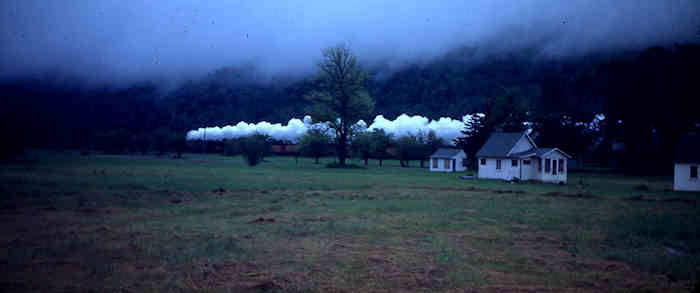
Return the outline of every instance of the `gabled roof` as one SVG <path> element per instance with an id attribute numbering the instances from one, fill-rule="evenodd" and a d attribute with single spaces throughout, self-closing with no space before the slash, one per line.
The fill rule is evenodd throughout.
<path id="1" fill-rule="evenodd" d="M 677 149 L 675 160 L 676 163 L 700 163 L 700 135 L 692 134 L 688 134 L 681 137 L 678 144 Z"/>
<path id="2" fill-rule="evenodd" d="M 552 150 L 547 148 L 538 149 L 534 149 L 535 148 L 526 151 L 515 153 L 511 153 L 510 157 L 521 157 L 521 158 L 525 157 L 536 156 L 540 155 L 546 150 Z"/>
<path id="3" fill-rule="evenodd" d="M 531 149 L 527 151 L 516 153 L 514 153 L 510 154 L 510 157 L 525 158 L 534 156 L 541 157 L 545 155 L 554 151 L 558 151 L 559 152 L 563 155 L 568 158 L 572 157 L 561 150 L 557 148 L 537 148 L 535 149 Z"/>
<path id="4" fill-rule="evenodd" d="M 491 135 L 484 145 L 476 154 L 477 157 L 507 157 L 509 153 L 524 134 L 523 132 L 514 132 L 510 133 L 502 132 L 496 132 Z"/>
<path id="5" fill-rule="evenodd" d="M 439 148 L 439 149 L 429 157 L 434 158 L 453 158 L 457 156 L 462 151 L 461 149 L 445 148 Z"/>
<path id="6" fill-rule="evenodd" d="M 482 148 L 476 153 L 476 157 L 514 158 L 521 158 L 535 156 L 541 157 L 556 150 L 569 159 L 571 156 L 557 148 L 538 148 L 526 132 L 519 132 L 511 133 L 497 132 L 492 134 Z M 533 147 L 531 149 L 521 152 L 515 153 L 511 153 L 514 147 L 523 136 L 526 137 Z"/>

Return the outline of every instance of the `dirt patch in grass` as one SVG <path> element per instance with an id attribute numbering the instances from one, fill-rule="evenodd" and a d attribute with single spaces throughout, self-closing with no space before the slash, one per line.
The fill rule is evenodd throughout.
<path id="1" fill-rule="evenodd" d="M 500 194 L 527 194 L 527 191 L 521 190 L 516 190 L 494 189 L 489 189 L 473 187 L 467 187 L 463 188 L 455 187 L 445 187 L 423 186 L 419 186 L 417 187 L 413 187 L 413 189 L 435 190 L 446 191 L 456 191 L 479 192 L 488 192 Z"/>
<path id="2" fill-rule="evenodd" d="M 583 256 L 572 253 L 570 248 L 573 244 L 558 238 L 556 234 L 545 234 L 537 232 L 534 233 L 523 233 L 518 239 L 514 241 L 511 247 L 516 254 L 495 255 L 493 261 L 524 263 L 529 264 L 530 270 L 514 272 L 490 269 L 485 270 L 490 279 L 497 279 L 501 285 L 483 287 L 484 291 L 491 292 L 557 292 L 571 290 L 578 292 L 600 292 L 615 291 L 625 288 L 632 291 L 644 289 L 650 289 L 663 291 L 676 290 L 683 288 L 686 284 L 678 283 L 668 283 L 663 276 L 647 273 L 629 264 L 622 262 Z M 557 280 L 553 286 L 548 288 L 542 286 L 523 284 L 518 277 L 522 275 L 528 275 L 543 276 L 552 280 Z"/>
<path id="3" fill-rule="evenodd" d="M 273 218 L 266 218 L 260 217 L 256 219 L 255 219 L 246 223 L 251 224 L 269 223 L 274 223 L 276 220 Z"/>
<path id="4" fill-rule="evenodd" d="M 466 191 L 481 192 L 490 191 L 492 190 L 473 187 L 460 188 L 458 187 L 445 187 L 425 186 L 415 186 L 417 187 L 413 187 L 413 189 L 436 190 L 447 191 Z"/>
<path id="5" fill-rule="evenodd" d="M 676 198 L 669 198 L 662 201 L 667 202 L 680 202 L 688 204 L 695 206 L 697 205 L 697 201 L 692 199 Z"/>
<path id="6" fill-rule="evenodd" d="M 623 200 L 630 201 L 641 201 L 652 202 L 656 201 L 656 199 L 643 196 L 644 195 L 636 195 L 638 196 L 627 197 L 623 198 Z"/>
<path id="7" fill-rule="evenodd" d="M 591 199 L 600 199 L 600 197 L 592 194 L 590 193 L 572 193 L 552 192 L 542 193 L 543 196 L 554 197 L 574 198 Z"/>
<path id="8" fill-rule="evenodd" d="M 679 202 L 695 206 L 697 202 L 696 201 L 696 200 L 677 197 L 664 199 L 659 199 L 647 197 L 643 195 L 638 195 L 636 196 L 626 197 L 622 199 L 628 201 L 634 201 L 655 202 L 666 202 L 670 203 L 675 202 Z"/>
<path id="9" fill-rule="evenodd" d="M 178 278 L 177 284 L 183 289 L 194 291 L 203 291 L 205 292 L 220 289 L 228 289 L 234 292 L 267 291 L 265 290 L 284 289 L 272 279 L 272 275 L 253 263 L 228 261 L 211 263 L 206 261 L 201 261 L 174 268 L 175 273 Z"/>

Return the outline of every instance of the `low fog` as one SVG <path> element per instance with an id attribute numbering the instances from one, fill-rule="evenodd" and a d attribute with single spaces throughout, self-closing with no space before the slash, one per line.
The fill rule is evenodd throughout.
<path id="1" fill-rule="evenodd" d="M 173 81 L 196 77 L 221 67 L 252 63 L 268 77 L 283 74 L 305 74 L 313 72 L 322 48 L 341 42 L 348 44 L 364 64 L 384 64 L 389 70 L 405 64 L 424 61 L 460 46 L 473 46 L 485 52 L 537 46 L 540 56 L 557 57 L 576 55 L 603 50 L 633 48 L 697 39 L 700 5 L 697 0 L 673 1 L 586 1 L 509 1 L 345 1 L 341 3 L 325 1 L 207 1 L 183 0 L 151 1 L 111 1 L 7 0 L 0 3 L 0 78 L 34 77 L 49 73 L 62 74 L 97 83 L 125 83 L 147 79 Z"/>

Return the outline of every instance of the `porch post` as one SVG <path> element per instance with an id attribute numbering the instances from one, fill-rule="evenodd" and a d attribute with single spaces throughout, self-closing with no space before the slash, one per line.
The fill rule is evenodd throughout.
<path id="1" fill-rule="evenodd" d="M 519 180 L 523 180 L 522 171 L 522 164 L 523 160 L 522 159 L 518 159 L 519 169 Z"/>
<path id="2" fill-rule="evenodd" d="M 546 165 L 546 160 L 545 162 L 544 158 L 540 158 L 541 169 L 540 173 L 540 180 L 544 180 L 544 176 L 546 168 L 545 163 Z"/>

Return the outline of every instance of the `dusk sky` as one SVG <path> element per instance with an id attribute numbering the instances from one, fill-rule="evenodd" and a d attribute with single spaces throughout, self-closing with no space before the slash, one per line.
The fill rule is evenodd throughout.
<path id="1" fill-rule="evenodd" d="M 363 62 L 369 63 L 381 61 L 390 66 L 425 60 L 459 46 L 472 46 L 490 51 L 536 45 L 544 56 L 565 56 L 589 53 L 604 49 L 622 49 L 697 40 L 700 26 L 700 2 L 695 0 L 661 1 L 494 1 L 490 0 L 462 1 L 268 1 L 199 1 L 187 0 L 147 1 L 113 1 L 5 0 L 0 6 L 0 79 L 53 72 L 59 72 L 93 81 L 135 81 L 152 78 L 177 80 L 197 76 L 224 66 L 254 63 L 267 74 L 304 73 L 313 71 L 322 48 L 342 42 L 348 44 Z"/>

